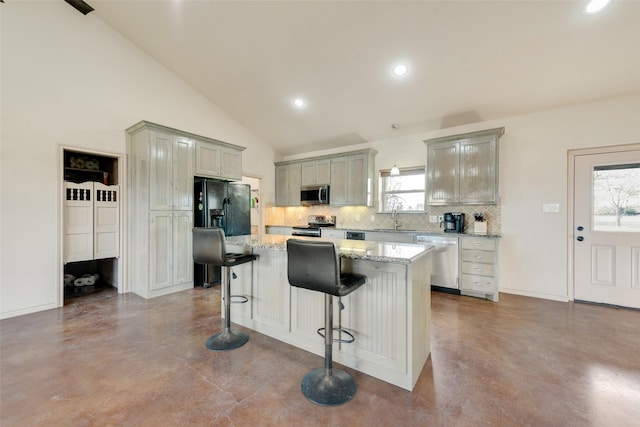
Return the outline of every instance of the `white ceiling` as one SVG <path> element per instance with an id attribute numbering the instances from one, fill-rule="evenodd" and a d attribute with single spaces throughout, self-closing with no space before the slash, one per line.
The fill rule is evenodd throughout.
<path id="1" fill-rule="evenodd" d="M 582 13 L 585 1 L 328 1 L 86 0 L 102 19 L 284 155 L 376 140 L 402 133 L 420 132 L 509 116 L 616 95 L 640 91 L 640 0 L 616 0 L 599 15 L 588 16 Z M 408 63 L 411 72 L 404 80 L 391 77 L 390 68 L 397 60 Z M 304 97 L 309 105 L 302 111 L 292 109 L 291 100 L 297 96 Z M 392 122 L 400 124 L 399 130 L 391 130 Z"/>

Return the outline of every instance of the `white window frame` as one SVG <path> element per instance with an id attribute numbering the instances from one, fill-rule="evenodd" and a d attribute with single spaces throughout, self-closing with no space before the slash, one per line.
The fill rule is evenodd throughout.
<path id="1" fill-rule="evenodd" d="M 383 169 L 379 170 L 378 201 L 378 213 L 392 213 L 392 209 L 385 210 L 386 205 L 383 201 L 388 197 L 393 197 L 393 195 L 400 195 L 404 193 L 410 193 L 423 192 L 423 204 L 424 208 L 421 210 L 408 210 L 398 209 L 398 212 L 407 213 L 424 213 L 426 208 L 426 173 L 425 166 L 416 166 L 414 167 L 399 168 L 400 175 L 391 177 L 390 173 L 390 169 Z M 385 191 L 386 186 L 384 182 L 388 179 L 395 179 L 405 176 L 411 176 L 414 175 L 422 175 L 423 187 L 414 189 L 408 189 L 393 191 Z"/>

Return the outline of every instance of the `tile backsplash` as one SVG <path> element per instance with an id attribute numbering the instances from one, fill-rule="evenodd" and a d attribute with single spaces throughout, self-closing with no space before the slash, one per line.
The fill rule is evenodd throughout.
<path id="1" fill-rule="evenodd" d="M 300 207 L 279 207 L 271 206 L 265 208 L 265 225 L 297 226 L 307 224 L 307 215 L 336 215 L 336 227 L 340 228 L 359 229 L 367 230 L 393 228 L 393 220 L 390 214 L 378 213 L 374 207 L 359 206 L 341 207 L 322 206 Z M 461 212 L 465 214 L 465 232 L 473 232 L 474 213 L 482 213 L 487 223 L 487 230 L 489 234 L 500 234 L 501 224 L 500 205 L 476 205 L 470 206 L 461 205 L 457 206 L 429 206 L 426 213 L 398 213 L 398 221 L 400 228 L 434 232 L 441 231 L 439 222 L 433 223 L 429 222 L 429 216 L 439 216 L 446 212 Z"/>

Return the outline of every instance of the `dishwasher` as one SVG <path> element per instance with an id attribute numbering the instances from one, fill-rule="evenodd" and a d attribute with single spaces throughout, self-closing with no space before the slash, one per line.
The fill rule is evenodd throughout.
<path id="1" fill-rule="evenodd" d="M 452 293 L 459 294 L 458 265 L 458 237 L 432 235 L 417 235 L 414 243 L 435 246 L 431 252 L 432 256 L 432 271 L 430 283 L 433 290 L 437 290 Z"/>

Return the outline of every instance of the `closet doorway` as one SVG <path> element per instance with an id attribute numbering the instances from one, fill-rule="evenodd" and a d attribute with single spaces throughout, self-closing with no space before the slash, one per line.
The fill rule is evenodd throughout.
<path id="1" fill-rule="evenodd" d="M 124 159 L 121 155 L 101 152 L 87 151 L 70 147 L 62 147 L 62 194 L 61 249 L 62 275 L 59 288 L 61 305 L 71 299 L 98 292 L 111 291 L 125 292 L 122 286 L 124 275 L 122 261 L 123 249 L 124 207 L 123 183 Z"/>

